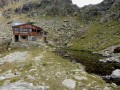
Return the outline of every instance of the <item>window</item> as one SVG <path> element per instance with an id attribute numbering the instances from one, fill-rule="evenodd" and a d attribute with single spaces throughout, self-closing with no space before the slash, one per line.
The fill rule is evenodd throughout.
<path id="1" fill-rule="evenodd" d="M 23 29 L 23 32 L 28 32 L 28 29 Z"/>
<path id="2" fill-rule="evenodd" d="M 19 33 L 19 28 L 14 28 L 15 33 Z"/>
<path id="3" fill-rule="evenodd" d="M 20 32 L 24 31 L 22 30 L 24 29 L 20 28 Z"/>
<path id="4" fill-rule="evenodd" d="M 19 31 L 19 28 L 14 28 L 15 31 Z"/>
<path id="5" fill-rule="evenodd" d="M 23 29 L 23 32 L 21 33 L 28 33 L 28 29 Z"/>

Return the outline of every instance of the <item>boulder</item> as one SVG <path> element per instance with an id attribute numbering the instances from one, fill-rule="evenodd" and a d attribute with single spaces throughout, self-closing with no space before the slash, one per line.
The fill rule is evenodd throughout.
<path id="1" fill-rule="evenodd" d="M 62 85 L 66 87 L 66 88 L 73 89 L 76 87 L 76 81 L 75 81 L 71 79 L 65 79 L 62 83 Z"/>
<path id="2" fill-rule="evenodd" d="M 111 76 L 114 78 L 120 78 L 120 69 L 117 69 L 113 71 Z"/>
<path id="3" fill-rule="evenodd" d="M 48 90 L 49 88 L 49 86 L 35 86 L 31 83 L 18 81 L 18 82 L 8 84 L 0 87 L 0 90 Z"/>
<path id="4" fill-rule="evenodd" d="M 108 87 L 106 87 L 102 90 L 112 90 Z"/>

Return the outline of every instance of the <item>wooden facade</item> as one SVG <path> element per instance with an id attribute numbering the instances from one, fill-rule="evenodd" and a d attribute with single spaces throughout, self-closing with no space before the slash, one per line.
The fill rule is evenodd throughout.
<path id="1" fill-rule="evenodd" d="M 14 40 L 12 41 L 17 42 L 32 41 L 39 41 L 46 42 L 46 36 L 47 32 L 46 32 L 41 28 L 37 26 L 27 23 L 25 24 L 16 25 L 12 26 L 13 30 L 13 36 L 14 34 L 13 38 Z"/>

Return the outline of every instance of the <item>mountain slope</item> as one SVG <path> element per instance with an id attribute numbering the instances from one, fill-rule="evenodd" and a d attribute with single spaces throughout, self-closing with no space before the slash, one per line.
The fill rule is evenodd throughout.
<path id="1" fill-rule="evenodd" d="M 1 16 L 0 18 L 1 22 L 0 22 L 2 26 L 7 26 L 3 28 L 1 26 L 1 30 L 2 34 L 4 31 L 5 35 L 0 34 L 2 38 L 7 37 L 5 38 L 11 39 L 12 35 L 11 28 L 12 23 L 17 22 L 25 22 L 30 21 L 35 22 L 35 24 L 41 27 L 49 33 L 48 37 L 50 43 L 51 42 L 53 46 L 55 42 L 56 43 L 59 45 L 59 43 L 61 43 L 60 45 L 68 42 L 68 41 L 80 27 L 80 25 L 77 14 L 79 10 L 79 8 L 75 5 L 72 4 L 71 0 L 36 0 L 22 1 L 22 0 L 20 1 L 15 3 L 9 4 L 3 7 L 1 11 Z M 69 34 L 63 33 L 65 32 L 70 32 Z M 64 43 L 63 41 L 64 39 Z"/>
<path id="2" fill-rule="evenodd" d="M 118 0 L 105 0 L 99 4 L 95 5 L 92 5 L 86 6 L 82 8 L 81 9 L 81 15 L 82 19 L 87 20 L 92 20 L 97 19 L 95 18 L 99 16 L 101 19 L 100 18 L 101 23 L 115 19 L 120 20 L 120 9 L 119 4 L 120 6 L 120 1 Z"/>
<path id="3" fill-rule="evenodd" d="M 1 22 L 2 26 L 7 26 L 3 29 L 9 30 L 9 32 L 11 32 L 10 29 L 11 24 L 5 24 L 7 21 L 7 23 L 11 23 L 17 21 L 23 21 L 21 22 L 31 21 L 36 22 L 36 24 L 40 26 L 44 29 L 49 32 L 49 39 L 53 41 L 52 42 L 56 43 L 54 42 L 61 41 L 57 43 L 64 42 L 63 44 L 68 43 L 72 36 L 74 43 L 73 47 L 76 47 L 82 49 L 95 50 L 99 50 L 107 47 L 112 45 L 119 44 L 119 39 L 112 39 L 115 41 L 114 42 L 107 38 L 113 38 L 112 36 L 115 36 L 115 38 L 119 38 L 118 32 L 120 16 L 120 9 L 119 4 L 120 6 L 120 1 L 118 0 L 105 0 L 99 4 L 86 6 L 80 9 L 75 5 L 72 4 L 71 0 L 31 0 L 27 1 L 19 0 L 14 2 L 16 3 L 8 4 L 9 2 L 5 0 L 1 0 L 1 1 L 3 4 L 3 8 L 1 14 L 2 12 L 1 20 L 6 22 Z M 77 41 L 77 42 L 80 46 L 77 47 L 75 43 L 76 39 Z M 107 34 L 102 34 L 99 36 L 99 33 L 105 33 Z M 62 34 L 65 32 L 69 32 L 69 34 L 65 33 L 66 34 Z M 10 38 L 13 35 L 9 33 Z M 95 35 L 98 35 L 98 37 L 97 38 L 93 38 L 97 36 Z M 92 48 L 93 47 L 95 49 L 89 49 L 90 47 Z M 78 36 L 80 41 L 79 43 L 78 41 Z M 99 43 L 103 46 L 98 46 L 100 45 L 97 43 Z M 95 28 L 95 24 L 97 27 L 99 28 Z M 0 29 L 5 32 L 5 30 L 2 30 L 3 28 Z M 102 39 L 98 38 L 100 37 L 104 39 Z M 6 6 L 5 10 L 4 7 L 4 6 Z M 8 34 L 7 31 L 6 34 Z M 107 42 L 104 41 L 108 40 L 107 41 Z M 101 25 L 104 24 L 106 25 Z M 85 37 L 86 39 L 83 38 Z M 57 22 L 57 26 L 56 24 Z M 81 38 L 82 36 L 82 40 Z"/>
<path id="4" fill-rule="evenodd" d="M 6 2 L 1 1 L 3 4 L 0 6 L 4 8 L 5 6 L 7 7 L 9 7 L 4 10 L 3 11 L 3 15 L 4 17 L 6 13 L 7 16 L 11 16 L 9 14 L 13 13 L 16 14 L 27 14 L 34 15 L 32 14 L 41 15 L 66 15 L 70 14 L 68 15 L 73 15 L 77 13 L 79 10 L 79 8 L 75 5 L 73 5 L 71 0 L 34 0 L 24 1 L 22 0 L 14 1 L 14 3 L 9 3 L 12 1 L 8 2 L 7 0 L 3 0 Z"/>
<path id="5" fill-rule="evenodd" d="M 117 44 L 120 44 L 120 34 L 119 27 L 120 29 L 119 19 L 120 14 L 118 13 L 120 10 L 119 4 L 120 6 L 119 0 L 105 0 L 101 3 L 97 5 L 92 5 L 86 6 L 82 8 L 78 8 L 77 6 L 72 4 L 71 0 L 15 0 L 0 0 L 0 32 L 1 30 L 0 37 L 0 45 L 2 45 L 0 49 L 3 53 L 0 53 L 0 68 L 1 66 L 0 74 L 1 78 L 0 85 L 5 85 L 1 88 L 5 89 L 7 85 L 11 86 L 17 83 L 22 82 L 23 88 L 28 89 L 34 88 L 38 88 L 45 85 L 50 86 L 50 90 L 66 90 L 66 86 L 72 85 L 64 83 L 63 80 L 69 79 L 76 85 L 75 90 L 92 89 L 99 89 L 103 90 L 108 89 L 114 89 L 119 88 L 114 84 L 106 84 L 100 77 L 95 75 L 91 75 L 85 72 L 83 66 L 77 63 L 71 62 L 58 56 L 53 53 L 54 49 L 63 47 L 75 50 L 98 51 Z M 9 47 L 12 37 L 12 29 L 11 27 L 14 22 L 27 22 L 27 21 L 36 23 L 35 25 L 39 26 L 49 33 L 47 39 L 49 43 L 46 45 L 42 44 L 35 48 L 32 48 L 27 46 L 24 48 L 18 48 L 13 50 Z M 25 82 L 28 82 L 26 88 L 24 85 Z M 3 50 L 8 50 L 10 51 L 3 52 Z M 20 89 L 16 85 L 15 88 Z M 16 47 L 20 47 L 19 45 Z M 25 58 L 25 60 L 21 61 Z"/>
<path id="6" fill-rule="evenodd" d="M 36 90 L 41 89 L 39 90 L 46 90 L 43 88 L 50 88 L 47 90 L 69 90 L 74 89 L 74 90 L 93 89 L 99 89 L 103 90 L 104 88 L 108 88 L 107 86 L 109 84 L 107 84 L 98 76 L 89 74 L 84 71 L 84 67 L 80 64 L 74 64 L 69 61 L 58 56 L 49 50 L 49 48 L 34 48 L 32 49 L 27 49 L 13 50 L 9 52 L 4 52 L 0 58 L 0 69 L 1 67 L 0 74 L 0 90 L 14 90 L 12 89 L 16 90 L 20 89 L 21 90 Z M 110 86 L 109 89 L 114 89 L 114 87 Z M 68 81 L 68 83 L 64 81 L 64 80 Z M 69 80 L 71 80 L 70 84 L 69 81 Z M 73 85 L 74 85 L 75 82 L 75 88 Z M 72 86 L 74 87 L 72 88 L 71 88 Z"/>
<path id="7" fill-rule="evenodd" d="M 89 26 L 88 30 L 85 34 L 78 38 L 73 39 L 71 42 L 72 45 L 74 45 L 70 48 L 81 50 L 93 51 L 97 51 L 107 48 L 107 47 L 120 44 L 120 39 L 119 41 L 120 37 L 119 31 L 120 25 L 120 1 L 118 0 L 105 0 L 99 4 L 95 5 L 92 5 L 86 6 L 82 8 L 81 7 L 80 14 L 82 21 L 88 24 L 89 24 Z"/>

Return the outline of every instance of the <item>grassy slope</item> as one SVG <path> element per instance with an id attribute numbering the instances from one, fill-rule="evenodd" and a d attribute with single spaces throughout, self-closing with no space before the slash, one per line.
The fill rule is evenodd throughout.
<path id="1" fill-rule="evenodd" d="M 119 31 L 120 27 L 120 23 L 116 21 L 111 21 L 103 24 L 101 24 L 97 22 L 92 22 L 90 25 L 90 27 L 83 37 L 78 39 L 75 39 L 70 42 L 73 46 L 70 48 L 74 49 L 83 50 L 96 51 L 104 49 L 110 46 L 117 45 L 115 44 L 120 44 L 120 29 Z"/>
<path id="2" fill-rule="evenodd" d="M 83 66 L 79 64 L 74 64 L 69 61 L 62 58 L 56 55 L 49 50 L 43 49 L 36 48 L 27 50 L 29 52 L 30 56 L 25 62 L 18 62 L 6 63 L 0 66 L 1 70 L 0 69 L 0 74 L 1 74 L 9 70 L 11 70 L 14 74 L 17 71 L 21 73 L 21 75 L 17 77 L 12 78 L 3 80 L 0 80 L 0 85 L 4 85 L 2 84 L 6 81 L 10 81 L 10 83 L 12 83 L 21 80 L 21 79 L 30 83 L 33 83 L 35 85 L 41 85 L 44 81 L 45 85 L 46 85 L 50 86 L 50 90 L 67 90 L 62 85 L 62 81 L 67 78 L 69 79 L 73 79 L 75 80 L 73 76 L 77 74 L 77 75 L 81 77 L 85 77 L 89 78 L 86 80 L 82 80 L 78 81 L 76 79 L 77 85 L 77 86 L 75 90 L 82 90 L 85 86 L 85 88 L 90 89 L 90 87 L 100 87 L 101 89 L 102 90 L 106 84 L 105 83 L 104 81 L 97 76 L 91 75 L 87 73 L 83 70 Z M 34 58 L 35 57 L 40 55 L 43 55 L 43 57 L 38 61 L 37 62 L 33 60 Z M 32 80 L 31 80 L 28 78 L 28 74 L 36 78 Z M 9 52 L 5 52 L 2 54 L 8 54 L 12 52 L 16 51 L 15 49 L 14 51 Z M 78 83 L 81 83 L 82 85 L 83 86 L 79 87 Z M 80 70 L 79 72 L 75 72 L 74 70 Z M 34 71 L 30 71 L 31 69 L 35 69 Z M 25 50 L 21 50 L 19 51 L 24 51 Z M 16 50 L 18 51 L 20 50 Z"/>

